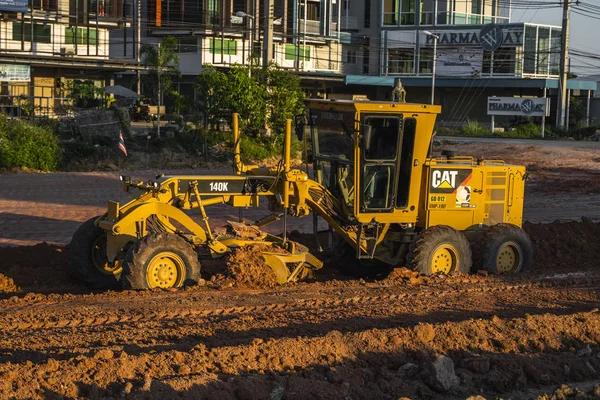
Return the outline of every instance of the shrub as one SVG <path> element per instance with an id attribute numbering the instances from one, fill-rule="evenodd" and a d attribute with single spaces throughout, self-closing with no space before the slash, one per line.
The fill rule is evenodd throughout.
<path id="1" fill-rule="evenodd" d="M 47 126 L 40 126 L 20 120 L 9 120 L 4 116 L 0 116 L 0 167 L 5 168 L 19 168 L 24 167 L 37 170 L 43 170 L 48 171 L 55 170 L 59 165 L 61 158 L 62 151 L 58 144 L 57 139 L 53 133 L 51 128 Z"/>
<path id="2" fill-rule="evenodd" d="M 481 125 L 478 121 L 470 120 L 468 119 L 463 125 L 460 130 L 461 134 L 475 136 L 481 136 L 490 134 L 489 130 Z"/>
<path id="3" fill-rule="evenodd" d="M 533 123 L 528 123 L 526 124 L 520 125 L 513 131 L 507 133 L 511 133 L 514 132 L 514 135 L 508 135 L 511 136 L 527 138 L 541 137 L 541 127 Z"/>

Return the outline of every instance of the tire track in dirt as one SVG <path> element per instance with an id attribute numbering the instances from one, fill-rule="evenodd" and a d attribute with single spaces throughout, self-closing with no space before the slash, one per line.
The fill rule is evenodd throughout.
<path id="1" fill-rule="evenodd" d="M 355 296 L 343 299 L 306 299 L 283 303 L 275 303 L 211 309 L 190 309 L 175 312 L 171 311 L 147 313 L 130 310 L 126 315 L 111 314 L 99 317 L 72 316 L 68 319 L 57 315 L 57 310 L 50 307 L 48 311 L 53 314 L 45 317 L 43 308 L 35 316 L 36 322 L 23 321 L 13 322 L 4 317 L 0 318 L 0 325 L 3 331 L 16 331 L 36 329 L 47 329 L 71 327 L 81 327 L 106 326 L 112 324 L 147 322 L 152 322 L 190 318 L 202 318 L 253 315 L 268 313 L 278 313 L 298 311 L 322 311 L 326 308 L 347 307 L 353 307 L 367 304 L 372 305 L 377 304 L 382 307 L 387 303 L 417 296 L 423 298 L 457 296 L 474 293 L 495 292 L 521 292 L 525 290 L 562 289 L 589 289 L 600 288 L 600 276 L 587 276 L 585 277 L 570 277 L 521 283 L 516 282 L 508 284 L 488 283 L 480 280 L 476 287 L 446 289 L 425 287 L 418 291 L 412 290 L 407 293 L 391 293 L 373 296 L 371 295 Z M 381 285 L 375 289 L 390 289 L 393 287 Z M 97 310 L 87 310 L 93 314 L 97 314 Z M 23 317 L 13 315 L 11 319 Z M 398 290 L 399 286 L 392 289 Z"/>

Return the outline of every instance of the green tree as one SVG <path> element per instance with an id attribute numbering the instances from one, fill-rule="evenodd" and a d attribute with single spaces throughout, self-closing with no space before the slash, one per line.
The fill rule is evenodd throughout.
<path id="1" fill-rule="evenodd" d="M 572 96 L 570 99 L 569 112 L 569 126 L 576 126 L 584 123 L 586 119 L 586 107 L 582 101 Z"/>
<path id="2" fill-rule="evenodd" d="M 103 105 L 106 95 L 103 88 L 95 86 L 94 82 L 90 80 L 74 80 L 68 84 L 67 89 L 68 92 L 67 97 L 72 103 L 73 107 L 86 108 L 99 108 Z"/>
<path id="3" fill-rule="evenodd" d="M 276 133 L 280 134 L 284 132 L 286 119 L 292 119 L 303 111 L 303 101 L 304 93 L 301 87 L 299 76 L 279 68 L 272 66 L 267 70 L 269 87 L 269 123 L 271 127 Z"/>
<path id="4" fill-rule="evenodd" d="M 205 117 L 205 124 L 215 124 L 220 118 L 231 122 L 231 113 L 238 112 L 240 117 L 240 129 L 251 136 L 257 137 L 260 130 L 268 124 L 276 135 L 282 134 L 285 128 L 285 120 L 292 117 L 302 111 L 302 99 L 304 94 L 300 86 L 300 80 L 295 74 L 272 65 L 265 69 L 253 68 L 251 74 L 246 66 L 235 65 L 226 73 L 218 71 L 213 67 L 207 65 L 198 78 L 196 85 L 199 95 L 198 107 Z M 277 141 L 268 140 L 272 143 Z"/>
<path id="5" fill-rule="evenodd" d="M 205 65 L 203 71 L 199 75 L 196 82 L 196 88 L 198 96 L 198 100 L 196 105 L 203 118 L 204 127 L 207 128 L 211 125 L 217 126 L 220 119 L 226 117 L 230 105 L 226 104 L 228 100 L 227 89 L 228 80 L 227 75 L 210 65 Z"/>
<path id="6" fill-rule="evenodd" d="M 161 98 L 164 93 L 169 91 L 172 86 L 173 78 L 180 76 L 179 65 L 178 43 L 176 38 L 172 37 L 167 37 L 162 40 L 158 46 L 150 44 L 145 44 L 141 47 L 140 54 L 142 62 L 147 71 L 143 78 L 151 87 L 158 107 L 157 121 L 158 123 L 157 137 L 160 137 L 160 116 Z"/>

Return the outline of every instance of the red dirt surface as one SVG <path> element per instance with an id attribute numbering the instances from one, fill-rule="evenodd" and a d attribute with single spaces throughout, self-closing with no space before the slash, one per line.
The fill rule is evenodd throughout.
<path id="1" fill-rule="evenodd" d="M 72 279 L 66 271 L 67 249 L 43 244 L 27 248 L 0 248 L 0 281 L 13 281 L 0 297 L 0 398 L 220 398 L 227 399 L 382 398 L 466 398 L 470 396 L 524 398 L 535 390 L 553 394 L 553 385 L 572 384 L 562 395 L 598 378 L 600 367 L 600 316 L 598 309 L 600 282 L 594 239 L 600 234 L 600 224 L 585 222 L 525 226 L 537 250 L 537 268 L 529 273 L 511 276 L 466 275 L 445 277 L 419 277 L 407 269 L 397 269 L 382 280 L 364 281 L 327 275 L 312 283 L 301 282 L 271 289 L 242 281 L 243 288 L 228 287 L 220 282 L 172 291 L 118 292 L 88 292 Z M 253 258 L 239 252 L 241 261 Z"/>
<path id="2" fill-rule="evenodd" d="M 314 280 L 273 287 L 266 279 L 250 279 L 259 264 L 252 253 L 237 252 L 228 262 L 204 260 L 200 285 L 177 290 L 89 292 L 71 276 L 67 268 L 68 248 L 41 244 L 32 247 L 0 248 L 0 399 L 60 398 L 125 399 L 391 399 L 585 399 L 600 398 L 600 244 L 600 224 L 584 217 L 577 222 L 525 223 L 535 249 L 536 268 L 525 273 L 509 276 L 468 275 L 421 277 L 403 267 L 369 280 L 351 278 L 340 273 L 341 260 L 325 254 L 327 263 Z M 457 146 L 460 153 L 527 164 L 532 177 L 526 188 L 530 215 L 547 222 L 554 218 L 569 219 L 590 215 L 600 189 L 600 155 L 594 150 L 547 148 L 520 145 L 497 147 L 474 144 Z M 314 248 L 314 237 L 295 232 L 289 237 Z M 67 216 L 35 222 L 46 224 L 77 220 Z M 19 216 L 14 210 L 9 219 L 13 225 Z M 545 212 L 544 206 L 552 204 L 554 212 Z"/>

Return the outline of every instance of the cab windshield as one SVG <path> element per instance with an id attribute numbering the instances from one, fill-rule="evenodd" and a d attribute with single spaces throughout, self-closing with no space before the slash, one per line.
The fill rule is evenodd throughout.
<path id="1" fill-rule="evenodd" d="M 337 112 L 326 110 L 310 110 L 310 118 L 311 130 L 313 138 L 315 156 L 343 160 L 353 160 L 354 156 L 353 134 L 354 126 L 354 112 Z"/>

